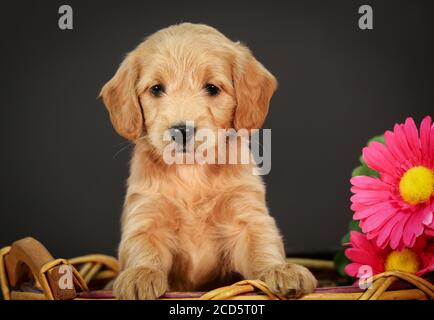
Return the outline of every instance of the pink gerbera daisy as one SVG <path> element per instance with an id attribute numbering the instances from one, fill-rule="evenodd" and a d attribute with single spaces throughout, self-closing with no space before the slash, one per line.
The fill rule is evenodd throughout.
<path id="1" fill-rule="evenodd" d="M 373 142 L 363 149 L 363 157 L 367 165 L 379 173 L 380 178 L 364 176 L 356 176 L 351 179 L 352 186 L 351 190 L 354 194 L 351 198 L 352 204 L 351 208 L 355 213 L 353 218 L 360 221 L 360 226 L 369 239 L 374 239 L 379 247 L 385 248 L 389 243 L 392 249 L 401 249 L 405 247 L 413 247 L 417 238 L 424 233 L 434 236 L 434 222 L 433 218 L 434 204 L 434 126 L 429 116 L 422 121 L 420 128 L 420 135 L 412 118 L 407 118 L 404 124 L 396 124 L 393 131 L 387 131 L 384 136 L 385 144 L 378 142 Z"/>
<path id="2" fill-rule="evenodd" d="M 406 248 L 402 250 L 393 250 L 389 247 L 384 249 L 378 248 L 372 240 L 368 240 L 365 234 L 354 231 L 350 232 L 350 239 L 349 248 L 345 250 L 345 254 L 352 262 L 345 267 L 345 273 L 352 277 L 359 277 L 363 275 L 359 272 L 363 266 L 369 266 L 372 270 L 373 275 L 388 271 L 394 270 L 412 273 L 421 276 L 434 270 L 434 247 L 433 238 L 423 237 L 418 238 L 413 248 Z"/>

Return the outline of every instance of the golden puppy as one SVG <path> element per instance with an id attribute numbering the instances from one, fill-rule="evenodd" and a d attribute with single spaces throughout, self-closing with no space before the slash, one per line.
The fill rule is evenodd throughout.
<path id="1" fill-rule="evenodd" d="M 266 206 L 264 185 L 260 177 L 252 174 L 252 164 L 225 165 L 213 164 L 170 165 L 163 161 L 164 148 L 172 142 L 162 139 L 166 131 L 175 129 L 182 132 L 186 139 L 185 121 L 194 121 L 195 128 L 208 128 L 215 131 L 222 128 L 248 129 L 261 127 L 268 111 L 269 103 L 276 86 L 276 79 L 253 56 L 247 48 L 238 42 L 233 42 L 212 27 L 198 24 L 183 23 L 159 31 L 149 37 L 127 56 L 112 79 L 102 88 L 101 96 L 108 110 L 112 124 L 118 133 L 135 144 L 122 219 L 122 237 L 118 253 L 122 270 L 114 285 L 114 294 L 121 299 L 155 299 L 168 290 L 205 290 L 234 281 L 238 278 L 261 279 L 278 294 L 310 292 L 316 287 L 316 280 L 305 267 L 286 263 L 282 239 L 274 220 L 269 214 Z"/>

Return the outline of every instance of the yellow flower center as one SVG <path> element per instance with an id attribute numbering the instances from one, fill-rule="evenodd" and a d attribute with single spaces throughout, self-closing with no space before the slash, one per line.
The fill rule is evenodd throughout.
<path id="1" fill-rule="evenodd" d="M 423 166 L 417 166 L 412 168 L 405 172 L 400 181 L 399 188 L 400 193 L 403 199 L 409 204 L 414 205 L 426 202 L 434 193 L 434 172 L 430 169 Z"/>
<path id="2" fill-rule="evenodd" d="M 415 273 L 420 270 L 421 264 L 420 258 L 416 253 L 409 249 L 405 249 L 402 251 L 393 251 L 387 256 L 385 264 L 385 271 L 390 271 L 394 270 L 406 272 L 411 273 Z"/>

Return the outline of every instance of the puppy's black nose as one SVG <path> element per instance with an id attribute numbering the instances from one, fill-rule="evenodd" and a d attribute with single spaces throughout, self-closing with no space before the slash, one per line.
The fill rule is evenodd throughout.
<path id="1" fill-rule="evenodd" d="M 180 144 L 182 143 L 185 146 L 192 138 L 194 134 L 194 127 L 192 126 L 187 125 L 184 123 L 180 124 L 177 124 L 173 126 L 169 129 L 172 140 L 173 140 Z"/>

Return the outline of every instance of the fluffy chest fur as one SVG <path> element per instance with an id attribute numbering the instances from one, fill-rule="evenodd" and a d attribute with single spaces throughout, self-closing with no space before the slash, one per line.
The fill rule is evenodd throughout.
<path id="1" fill-rule="evenodd" d="M 164 198 L 173 205 L 174 211 L 171 216 L 166 218 L 176 221 L 174 232 L 178 245 L 175 250 L 173 266 L 171 272 L 172 286 L 180 290 L 186 290 L 206 286 L 211 279 L 218 278 L 222 270 L 217 271 L 215 267 L 223 257 L 220 246 L 220 223 L 217 223 L 218 209 L 218 204 L 222 199 L 221 191 L 213 187 L 212 179 L 208 177 L 202 177 L 203 173 L 193 168 L 182 168 L 186 170 L 178 170 L 172 181 L 171 188 L 162 188 L 160 191 Z M 183 279 L 177 282 L 176 279 Z"/>
<path id="2" fill-rule="evenodd" d="M 232 200 L 242 198 L 243 194 L 253 192 L 263 195 L 263 185 L 259 178 L 251 175 L 251 166 L 245 168 L 225 166 L 216 167 L 191 165 L 168 168 L 153 167 L 157 165 L 149 161 L 149 157 L 139 157 L 137 152 L 132 162 L 127 199 L 131 202 L 133 194 L 138 204 L 149 198 L 147 213 L 142 215 L 145 220 L 149 219 L 152 225 L 147 225 L 146 232 L 151 239 L 158 237 L 158 241 L 164 243 L 172 259 L 166 264 L 170 265 L 169 274 L 169 281 L 171 290 L 197 290 L 215 287 L 215 283 L 221 284 L 221 279 L 234 279 L 230 273 L 231 267 L 228 261 L 228 249 L 231 243 L 230 238 L 239 233 L 241 228 L 234 213 L 240 211 L 231 209 Z M 136 221 L 140 223 L 141 216 Z"/>

